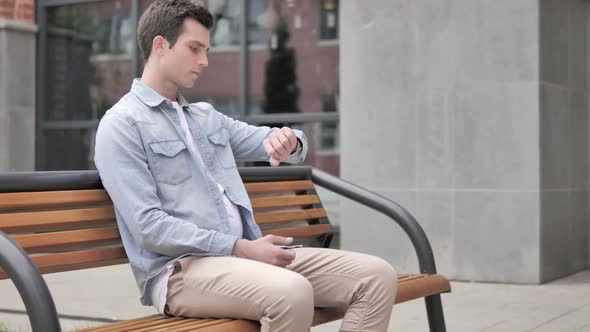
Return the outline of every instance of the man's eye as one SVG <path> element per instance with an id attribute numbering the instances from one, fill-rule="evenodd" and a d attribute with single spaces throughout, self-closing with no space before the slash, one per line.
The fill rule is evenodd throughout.
<path id="1" fill-rule="evenodd" d="M 197 53 L 198 51 L 198 49 L 194 47 L 189 47 L 190 49 L 193 53 Z"/>

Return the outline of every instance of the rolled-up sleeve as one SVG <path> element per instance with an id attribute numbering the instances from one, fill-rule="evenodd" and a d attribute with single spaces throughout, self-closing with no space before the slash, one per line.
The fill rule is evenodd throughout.
<path id="1" fill-rule="evenodd" d="M 229 131 L 230 142 L 235 158 L 241 160 L 269 161 L 270 157 L 263 147 L 263 142 L 270 133 L 281 129 L 277 128 L 272 128 L 265 126 L 254 126 L 238 120 L 235 120 L 219 113 L 223 118 L 224 127 Z M 306 136 L 301 130 L 293 129 L 295 134 L 301 143 L 301 147 L 294 153 L 289 156 L 286 162 L 293 164 L 301 163 L 305 160 L 308 149 L 308 142 Z"/>

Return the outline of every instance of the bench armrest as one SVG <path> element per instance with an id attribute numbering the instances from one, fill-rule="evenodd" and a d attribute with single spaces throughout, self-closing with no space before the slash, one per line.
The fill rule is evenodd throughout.
<path id="1" fill-rule="evenodd" d="M 388 216 L 403 229 L 410 239 L 416 252 L 421 273 L 436 274 L 436 268 L 432 249 L 429 241 L 421 226 L 411 214 L 398 204 L 382 196 L 315 168 L 312 168 L 312 181 L 318 185 L 382 213 Z"/>
<path id="2" fill-rule="evenodd" d="M 0 266 L 12 281 L 16 287 L 25 305 L 29 318 L 33 332 L 61 332 L 61 329 L 54 302 L 47 286 L 39 270 L 24 250 L 6 234 L 0 230 Z"/>

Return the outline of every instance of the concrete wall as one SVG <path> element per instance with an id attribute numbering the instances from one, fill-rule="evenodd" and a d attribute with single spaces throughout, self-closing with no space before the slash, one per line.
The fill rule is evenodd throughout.
<path id="1" fill-rule="evenodd" d="M 529 1 L 438 0 L 426 1 L 398 0 L 375 0 L 368 2 L 342 0 L 341 5 L 341 175 L 398 202 L 417 217 L 430 237 L 440 272 L 454 279 L 526 283 L 536 283 L 578 270 L 586 265 L 588 254 L 587 179 L 588 166 L 586 90 L 580 86 L 587 79 L 585 62 L 581 75 L 573 66 L 585 58 L 587 5 L 581 0 Z M 399 228 L 389 225 L 387 219 L 344 201 L 341 220 L 343 248 L 372 253 L 387 258 L 401 271 L 416 271 L 416 259 L 409 242 Z M 561 78 L 564 69 L 569 80 L 560 86 L 543 82 L 553 73 Z M 556 181 L 562 177 L 565 150 L 570 182 L 567 186 Z M 562 45 L 565 37 L 567 65 L 563 67 Z M 558 265 L 558 261 L 568 260 L 576 252 L 575 262 Z M 557 233 L 552 229 L 567 225 Z M 568 238 L 578 234 L 573 244 Z M 561 216 L 566 205 L 567 217 Z M 564 23 L 568 31 L 559 30 Z"/>
<path id="2" fill-rule="evenodd" d="M 0 171 L 32 171 L 35 167 L 35 51 L 35 37 L 37 29 L 34 24 L 25 22 L 7 19 L 0 19 L 0 166 Z"/>
<path id="3" fill-rule="evenodd" d="M 588 265 L 588 102 L 588 26 L 589 2 L 581 0 L 551 0 L 541 1 L 540 12 L 541 31 L 540 40 L 540 124 L 541 216 L 541 280 L 549 280 L 581 270 Z"/>

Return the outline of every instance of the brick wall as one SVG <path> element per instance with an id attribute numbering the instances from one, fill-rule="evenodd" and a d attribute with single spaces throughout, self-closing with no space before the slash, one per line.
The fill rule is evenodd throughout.
<path id="1" fill-rule="evenodd" d="M 34 23 L 34 0 L 0 0 L 0 19 L 10 19 L 30 23 Z"/>

